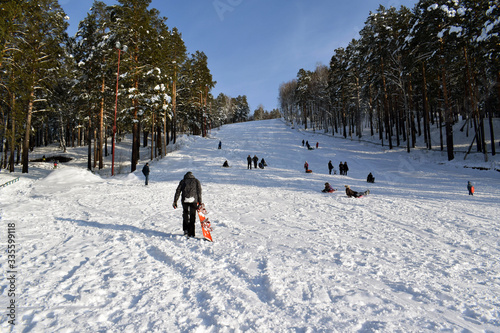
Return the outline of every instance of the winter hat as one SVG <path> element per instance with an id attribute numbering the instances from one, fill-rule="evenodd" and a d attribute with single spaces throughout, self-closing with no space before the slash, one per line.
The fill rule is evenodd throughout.
<path id="1" fill-rule="evenodd" d="M 345 185 L 346 188 L 350 188 L 350 186 L 349 185 Z"/>

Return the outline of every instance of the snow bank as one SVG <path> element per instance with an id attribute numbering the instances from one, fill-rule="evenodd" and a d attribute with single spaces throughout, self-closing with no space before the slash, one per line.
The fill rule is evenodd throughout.
<path id="1" fill-rule="evenodd" d="M 443 152 L 392 150 L 373 144 L 291 129 L 277 119 L 230 125 L 212 131 L 210 138 L 188 137 L 178 141 L 178 149 L 160 160 L 150 162 L 150 185 L 144 186 L 141 170 L 144 159 L 133 174 L 102 179 L 82 169 L 63 167 L 38 180 L 26 181 L 23 174 L 19 182 L 0 191 L 2 236 L 7 225 L 16 224 L 16 327 L 10 326 L 5 315 L 0 318 L 0 331 L 6 332 L 357 332 L 500 332 L 500 226 L 500 185 L 498 171 L 464 168 L 463 158 L 447 163 Z M 182 237 L 182 210 L 171 207 L 176 187 L 186 171 L 191 171 L 202 183 L 204 199 L 213 228 L 214 243 Z M 246 159 L 248 154 L 264 157 L 269 165 L 264 169 L 247 170 Z M 350 169 L 347 176 L 329 175 L 327 165 L 330 159 L 337 169 L 340 161 L 347 161 Z M 370 189 L 371 194 L 361 199 L 347 198 L 342 185 L 350 185 L 355 190 Z M 11 299 L 4 284 L 0 290 L 0 304 L 4 310 Z M 6 243 L 4 239 L 0 245 L 0 264 L 6 275 Z M 320 192 L 326 180 L 339 190 L 333 193 Z M 468 196 L 466 186 L 469 179 L 476 186 L 475 196 Z M 312 144 L 319 142 L 319 149 L 309 150 L 302 146 L 303 139 Z M 305 174 L 302 167 L 306 159 L 313 174 Z M 366 182 L 368 171 L 376 177 L 374 185 Z M 220 167 L 227 158 L 231 168 Z M 196 233 L 199 238 L 202 231 L 197 223 Z M 216 149 L 220 139 L 223 149 Z"/>

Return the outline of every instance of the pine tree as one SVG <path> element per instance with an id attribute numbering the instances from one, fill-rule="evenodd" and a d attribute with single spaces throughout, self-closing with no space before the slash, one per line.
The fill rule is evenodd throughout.
<path id="1" fill-rule="evenodd" d="M 171 78 L 172 104 L 171 127 L 171 140 L 175 145 L 177 132 L 176 130 L 177 114 L 177 86 L 181 69 L 187 57 L 186 48 L 182 37 L 177 28 L 173 28 L 169 37 L 166 41 L 167 43 L 163 49 L 166 51 L 166 59 L 168 59 L 167 69 Z"/>
<path id="2" fill-rule="evenodd" d="M 24 37 L 20 42 L 18 47 L 23 56 L 23 63 L 21 64 L 23 73 L 22 79 L 25 83 L 26 89 L 22 98 L 26 101 L 26 111 L 25 132 L 23 143 L 22 162 L 23 165 L 22 172 L 27 174 L 28 170 L 31 130 L 34 112 L 45 110 L 48 90 L 55 79 L 59 65 L 59 60 L 64 52 L 62 48 L 67 26 L 65 19 L 65 14 L 56 0 L 32 0 L 27 3 L 23 23 Z"/>

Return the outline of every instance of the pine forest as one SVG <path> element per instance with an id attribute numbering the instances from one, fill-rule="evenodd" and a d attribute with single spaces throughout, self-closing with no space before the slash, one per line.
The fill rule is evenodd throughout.
<path id="1" fill-rule="evenodd" d="M 215 85 L 204 51 L 188 52 L 179 30 L 167 27 L 167 18 L 161 16 L 158 10 L 150 7 L 151 0 L 118 0 L 118 4 L 110 6 L 96 0 L 74 36 L 67 35 L 66 15 L 57 0 L 11 0 L 2 2 L 0 28 L 0 167 L 14 171 L 14 164 L 22 164 L 22 173 L 27 173 L 30 152 L 35 148 L 57 142 L 63 151 L 67 147 L 88 146 L 88 170 L 104 168 L 103 158 L 111 153 L 109 142 L 114 143 L 127 134 L 132 134 L 131 172 L 136 171 L 141 146 L 151 145 L 151 158 L 166 156 L 167 145 L 175 143 L 178 133 L 206 136 L 209 129 L 230 123 L 283 116 L 287 121 L 309 128 L 360 138 L 365 128 L 391 149 L 395 146 L 405 146 L 410 153 L 418 136 L 424 136 L 428 149 L 435 149 L 428 138 L 432 125 L 441 128 L 441 150 L 446 150 L 449 161 L 454 158 L 452 126 L 460 119 L 467 119 L 463 130 L 470 131 L 471 147 L 485 154 L 495 154 L 495 144 L 488 151 L 487 141 L 494 143 L 492 119 L 499 116 L 500 84 L 500 8 L 496 0 L 421 0 L 411 9 L 380 6 L 376 13 L 370 13 L 357 39 L 333 51 L 329 66 L 319 64 L 314 71 L 300 69 L 296 77 L 277 88 L 279 110 L 269 113 L 260 106 L 251 117 L 246 95 L 231 97 L 221 93 L 216 98 L 210 93 Z"/>

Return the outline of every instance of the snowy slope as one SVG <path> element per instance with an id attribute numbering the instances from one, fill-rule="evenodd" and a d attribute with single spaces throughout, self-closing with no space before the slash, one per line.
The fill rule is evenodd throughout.
<path id="1" fill-rule="evenodd" d="M 278 120 L 229 125 L 212 131 L 211 138 L 183 137 L 178 150 L 151 164 L 150 186 L 144 186 L 141 172 L 114 177 L 98 176 L 68 163 L 53 171 L 32 165 L 29 176 L 22 175 L 19 182 L 0 189 L 0 208 L 2 233 L 0 263 L 4 275 L 6 271 L 6 224 L 15 222 L 17 275 L 16 326 L 12 327 L 5 316 L 0 317 L 1 332 L 461 332 L 500 332 L 500 172 L 463 168 L 463 161 L 444 162 L 441 152 L 414 151 L 409 155 L 402 149 L 387 150 L 383 147 L 291 129 Z M 190 170 L 203 183 L 203 198 L 212 221 L 214 243 L 182 237 L 181 210 L 171 208 L 178 181 Z M 270 166 L 264 170 L 246 170 L 247 154 L 264 157 Z M 348 176 L 328 175 L 327 161 L 331 159 L 337 170 L 339 161 L 347 161 L 350 169 Z M 346 183 L 356 190 L 370 189 L 371 195 L 361 199 L 347 198 L 344 191 Z M 4 312 L 9 300 L 7 283 L 1 282 L 0 303 Z M 320 143 L 317 150 L 309 151 L 301 146 L 302 139 Z M 339 190 L 331 194 L 320 193 L 326 180 Z M 469 179 L 476 186 L 476 195 L 469 196 L 465 188 Z M 376 178 L 376 184 L 367 184 L 365 178 L 370 170 Z M 305 175 L 302 165 L 306 159 L 314 173 Z M 227 158 L 231 168 L 220 167 Z M 222 150 L 215 149 L 220 139 Z M 202 232 L 197 224 L 197 238 Z"/>

